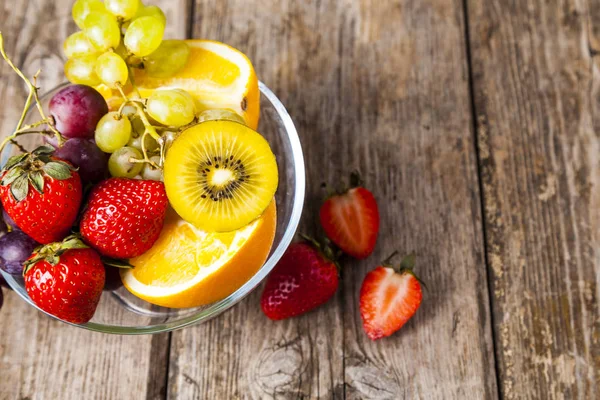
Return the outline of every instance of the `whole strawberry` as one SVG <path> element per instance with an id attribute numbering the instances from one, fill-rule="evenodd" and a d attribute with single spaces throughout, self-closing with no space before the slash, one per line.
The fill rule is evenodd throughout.
<path id="1" fill-rule="evenodd" d="M 80 231 L 86 242 L 96 249 L 103 255 L 114 258 L 125 259 L 138 256 L 150 249 L 159 236 L 163 224 L 168 202 L 163 183 L 158 181 L 128 179 L 124 178 L 110 178 L 97 185 L 90 194 L 87 205 L 80 222 Z"/>
<path id="2" fill-rule="evenodd" d="M 55 149 L 49 146 L 42 146 L 30 153 L 26 153 L 11 157 L 2 170 L 2 177 L 0 181 L 0 199 L 6 212 L 22 231 L 39 243 L 45 244 L 62 240 L 69 232 L 77 217 L 82 198 L 82 189 L 79 174 L 69 163 L 51 156 Z"/>
<path id="3" fill-rule="evenodd" d="M 409 256 L 404 259 L 398 268 L 388 265 L 389 261 L 394 254 L 380 266 L 368 273 L 363 282 L 360 293 L 360 311 L 363 322 L 363 327 L 369 338 L 374 340 L 391 335 L 398 330 L 415 314 L 421 303 L 422 297 L 421 281 L 411 272 L 414 265 L 414 255 Z"/>
<path id="4" fill-rule="evenodd" d="M 351 178 L 351 189 L 329 197 L 323 204 L 320 211 L 320 218 L 321 224 L 327 235 L 343 252 L 357 259 L 363 259 L 369 256 L 374 250 L 379 230 L 380 219 L 378 207 L 375 197 L 369 190 L 361 186 L 360 179 L 357 173 L 352 173 Z"/>
<path id="5" fill-rule="evenodd" d="M 78 237 L 70 236 L 63 241 L 49 244 L 37 250 L 25 264 L 24 276 L 26 291 L 33 302 L 42 310 L 62 320 L 78 324 L 86 323 L 93 317 L 101 296 L 105 281 L 105 269 L 98 253 L 85 245 Z"/>
<path id="6" fill-rule="evenodd" d="M 272 320 L 280 320 L 300 315 L 309 311 L 325 303 L 335 294 L 339 283 L 337 266 L 328 247 L 322 253 L 313 243 L 303 242 L 291 245 L 268 277 L 261 299 L 261 306 L 265 315 Z"/>

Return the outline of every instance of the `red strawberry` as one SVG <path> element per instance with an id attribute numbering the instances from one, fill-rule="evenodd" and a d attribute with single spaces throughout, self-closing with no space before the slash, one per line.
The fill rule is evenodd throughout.
<path id="1" fill-rule="evenodd" d="M 77 217 L 82 198 L 82 189 L 79 175 L 70 164 L 57 158 L 51 157 L 54 148 L 47 146 L 42 146 L 30 153 L 26 153 L 12 157 L 2 169 L 2 178 L 0 182 L 0 199 L 4 208 L 20 229 L 39 243 L 45 244 L 62 240 L 69 232 Z"/>
<path id="2" fill-rule="evenodd" d="M 103 255 L 110 257 L 124 259 L 138 256 L 150 249 L 159 236 L 163 224 L 168 202 L 163 182 L 147 180 L 138 180 L 122 178 L 110 178 L 97 185 L 90 194 L 88 203 L 81 219 L 80 226 L 81 233 L 87 243 L 96 249 Z"/>
<path id="3" fill-rule="evenodd" d="M 358 174 L 353 173 L 351 177 L 351 184 L 352 188 L 340 194 L 335 195 L 327 199 L 322 206 L 320 212 L 320 218 L 321 224 L 327 235 L 343 252 L 358 259 L 363 259 L 369 256 L 374 250 L 379 230 L 380 217 L 377 203 L 372 193 L 360 185 Z"/>
<path id="4" fill-rule="evenodd" d="M 360 311 L 363 322 L 363 327 L 369 338 L 374 340 L 391 335 L 402 327 L 415 313 L 419 307 L 422 299 L 422 291 L 420 281 L 411 270 L 414 263 L 414 254 L 405 258 L 402 262 L 399 269 L 396 269 L 385 262 L 367 274 L 363 282 L 360 293 Z"/>
<path id="5" fill-rule="evenodd" d="M 327 248 L 322 253 L 315 246 L 308 243 L 293 243 L 288 249 L 269 276 L 261 298 L 261 307 L 266 316 L 273 320 L 279 320 L 303 314 L 327 302 L 337 290 L 339 281 L 337 267 L 330 252 Z"/>
<path id="6" fill-rule="evenodd" d="M 93 317 L 101 296 L 105 280 L 105 269 L 99 255 L 76 237 L 70 236 L 63 241 L 46 245 L 33 254 L 31 258 L 25 263 L 25 288 L 32 301 L 42 310 L 60 319 L 73 323 L 79 324 L 86 323 Z"/>

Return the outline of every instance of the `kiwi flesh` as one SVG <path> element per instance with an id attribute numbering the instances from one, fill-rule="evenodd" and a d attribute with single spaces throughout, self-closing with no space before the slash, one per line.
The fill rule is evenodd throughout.
<path id="1" fill-rule="evenodd" d="M 164 180 L 167 193 L 172 206 L 181 217 L 201 229 L 208 231 L 224 232 L 237 230 L 261 216 L 272 200 L 278 185 L 278 172 L 276 159 L 267 141 L 258 133 L 240 123 L 226 120 L 210 120 L 194 126 L 181 133 L 173 143 L 167 153 L 164 166 Z"/>

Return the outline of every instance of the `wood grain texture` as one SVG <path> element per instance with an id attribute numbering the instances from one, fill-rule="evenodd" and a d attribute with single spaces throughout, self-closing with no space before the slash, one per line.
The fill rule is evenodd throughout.
<path id="1" fill-rule="evenodd" d="M 335 299 L 311 314 L 287 321 L 273 323 L 260 313 L 259 290 L 235 308 L 206 324 L 173 333 L 168 393 L 170 399 L 241 398 L 335 398 L 374 399 L 425 398 L 429 399 L 496 398 L 496 388 L 478 186 L 470 106 L 462 5 L 461 1 L 387 2 L 361 1 L 196 1 L 193 36 L 226 41 L 249 55 L 262 79 L 278 94 L 296 122 L 306 155 L 308 192 L 302 230 L 312 232 L 322 192 L 318 188 L 324 180 L 334 184 L 358 167 L 382 204 L 382 231 L 377 251 L 367 262 L 344 261 L 343 284 Z M 393 337 L 372 343 L 363 334 L 358 309 L 358 291 L 365 273 L 395 249 L 407 252 L 414 249 L 419 256 L 418 271 L 431 288 L 414 320 Z"/>
<path id="2" fill-rule="evenodd" d="M 166 395 L 166 374 L 169 339 L 168 334 L 154 336 L 132 337 L 99 334 L 72 327 L 50 319 L 29 306 L 14 293 L 4 290 L 6 303 L 0 312 L 0 399 L 117 399 L 132 398 L 163 399 Z M 29 77 L 41 68 L 43 72 L 38 82 L 43 92 L 64 81 L 62 45 L 64 38 L 77 29 L 70 16 L 72 0 L 1 2 L 0 26 L 5 37 L 6 50 Z M 25 101 L 26 89 L 21 81 L 5 63 L 1 61 L 0 66 L 0 125 L 2 135 L 8 135 L 15 126 Z M 188 4 L 185 0 L 172 1 L 163 0 L 151 2 L 162 6 L 171 20 L 168 35 L 174 37 L 184 37 L 186 33 Z"/>
<path id="3" fill-rule="evenodd" d="M 476 117 L 484 192 L 488 256 L 493 284 L 493 305 L 501 392 L 506 399 L 600 399 L 600 123 L 597 118 L 599 99 L 600 4 L 596 1 L 537 1 L 491 2 L 468 0 Z"/>
<path id="4" fill-rule="evenodd" d="M 205 324 L 173 333 L 168 393 L 170 399 L 206 399 L 343 398 L 343 349 L 342 310 L 339 295 L 323 307 L 303 317 L 277 323 L 269 321 L 261 312 L 259 304 L 260 290 L 256 290 L 245 300 L 223 315 Z M 338 22 L 332 18 L 344 7 L 333 2 L 319 6 L 318 2 L 272 1 L 239 1 L 201 1 L 196 3 L 193 36 L 223 41 L 245 52 L 253 62 L 260 78 L 279 96 L 292 115 L 304 144 L 306 163 L 312 167 L 307 170 L 309 184 L 302 229 L 310 233 L 317 226 L 312 222 L 320 192 L 318 186 L 323 178 L 323 171 L 329 170 L 333 164 L 322 152 L 323 141 L 332 143 L 338 121 L 340 65 L 338 50 L 341 45 Z"/>

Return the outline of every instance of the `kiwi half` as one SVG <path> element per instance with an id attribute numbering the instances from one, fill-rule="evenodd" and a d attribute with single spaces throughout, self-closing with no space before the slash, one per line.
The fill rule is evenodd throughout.
<path id="1" fill-rule="evenodd" d="M 164 165 L 164 183 L 170 203 L 176 212 L 185 220 L 206 231 L 226 232 L 236 230 L 248 224 L 260 216 L 268 206 L 272 200 L 278 185 L 278 170 L 275 157 L 268 143 L 260 134 L 240 123 L 226 120 L 213 120 L 201 123 L 182 132 L 173 143 L 167 153 Z"/>

